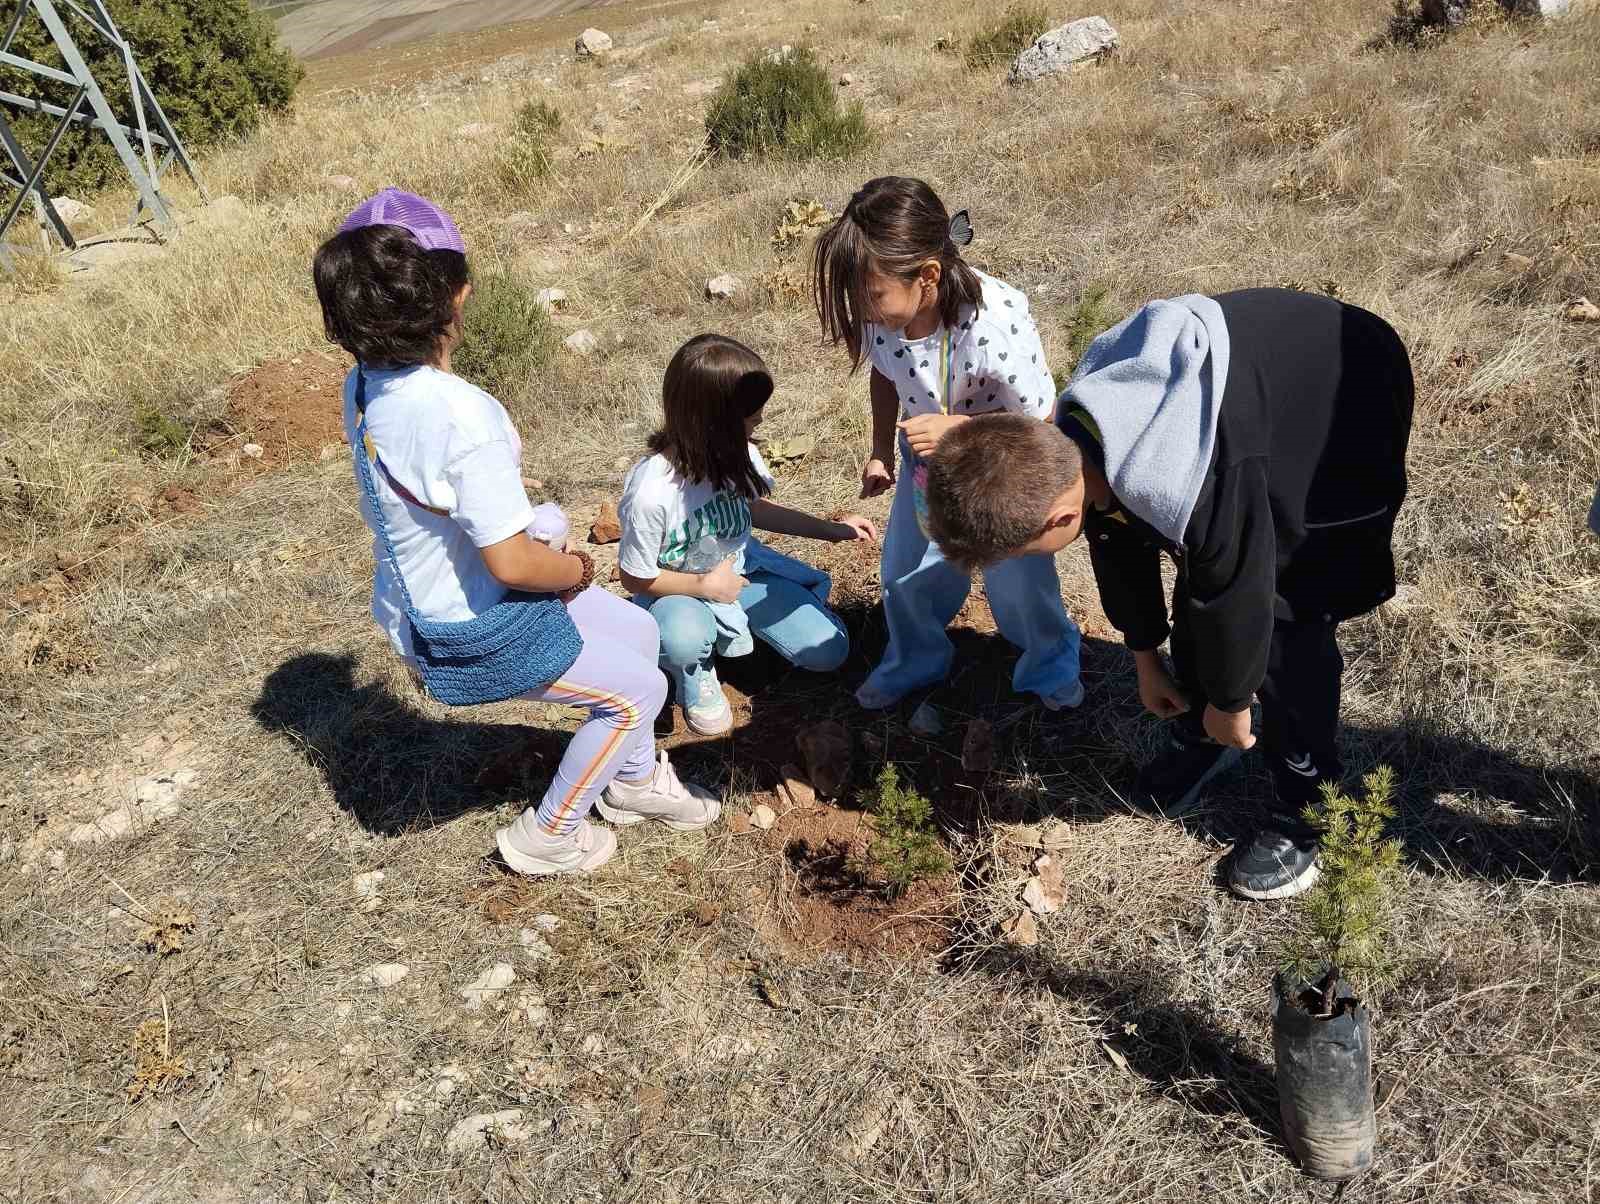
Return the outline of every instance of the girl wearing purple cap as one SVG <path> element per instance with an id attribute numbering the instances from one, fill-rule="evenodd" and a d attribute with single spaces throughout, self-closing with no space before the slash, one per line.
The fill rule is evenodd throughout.
<path id="1" fill-rule="evenodd" d="M 496 834 L 501 855 L 512 869 L 531 875 L 593 870 L 615 854 L 616 836 L 586 820 L 592 806 L 616 826 L 654 819 L 682 832 L 707 828 L 720 816 L 720 804 L 708 790 L 680 781 L 663 750 L 657 760 L 652 725 L 666 698 L 656 622 L 633 604 L 591 585 L 593 567 L 587 556 L 530 538 L 537 517 L 521 483 L 521 441 L 501 403 L 451 373 L 451 352 L 461 339 L 461 311 L 470 291 L 464 244 L 451 218 L 423 198 L 390 189 L 364 203 L 317 252 L 313 275 L 328 335 L 357 360 L 344 389 L 344 420 L 362 490 L 362 514 L 373 533 L 376 568 L 372 612 L 399 655 L 418 667 L 413 613 L 430 623 L 471 622 L 514 592 L 560 597 L 583 645 L 576 654 L 551 652 L 547 683 L 520 697 L 581 707 L 590 717 L 573 737 L 542 800 Z M 553 638 L 548 648 L 577 644 Z"/>

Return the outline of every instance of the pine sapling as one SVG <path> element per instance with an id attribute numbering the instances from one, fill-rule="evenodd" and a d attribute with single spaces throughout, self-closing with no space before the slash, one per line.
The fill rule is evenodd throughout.
<path id="1" fill-rule="evenodd" d="M 1388 766 L 1381 766 L 1363 779 L 1364 797 L 1349 796 L 1330 783 L 1323 786 L 1323 799 L 1305 809 L 1304 820 L 1323 831 L 1319 859 L 1321 875 L 1317 885 L 1296 907 L 1296 929 L 1285 951 L 1284 967 L 1319 991 L 1323 1016 L 1333 1013 L 1336 983 L 1343 977 L 1370 990 L 1393 977 L 1395 965 L 1391 944 L 1392 916 L 1390 897 L 1398 875 L 1400 850 L 1397 842 L 1384 836 L 1387 823 L 1393 819 L 1394 774 Z"/>
<path id="2" fill-rule="evenodd" d="M 877 794 L 872 807 L 876 836 L 870 847 L 870 859 L 883 871 L 891 895 L 899 895 L 917 880 L 938 875 L 949 870 L 950 862 L 940 843 L 933 820 L 931 803 L 912 787 L 902 787 L 896 767 L 886 763 L 877 778 Z"/>

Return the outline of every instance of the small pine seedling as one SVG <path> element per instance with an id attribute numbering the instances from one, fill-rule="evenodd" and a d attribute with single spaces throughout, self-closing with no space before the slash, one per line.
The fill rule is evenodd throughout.
<path id="1" fill-rule="evenodd" d="M 886 763 L 877 778 L 877 796 L 872 807 L 877 838 L 871 843 L 870 858 L 884 873 L 891 895 L 900 895 L 915 881 L 944 873 L 950 869 L 950 862 L 941 845 L 933 822 L 931 803 L 912 787 L 902 787 L 896 767 Z"/>
<path id="2" fill-rule="evenodd" d="M 1397 841 L 1383 837 L 1386 825 L 1393 817 L 1394 773 L 1388 766 L 1381 766 L 1363 779 L 1363 798 L 1346 794 L 1330 783 L 1324 784 L 1322 800 L 1306 808 L 1304 819 L 1323 831 L 1319 859 L 1321 874 L 1318 885 L 1297 904 L 1295 930 L 1284 956 L 1285 969 L 1321 989 L 1323 1015 L 1332 1012 L 1334 986 L 1342 976 L 1358 983 L 1368 991 L 1393 978 L 1396 966 L 1391 946 L 1392 926 L 1391 895 L 1398 872 L 1400 850 Z"/>

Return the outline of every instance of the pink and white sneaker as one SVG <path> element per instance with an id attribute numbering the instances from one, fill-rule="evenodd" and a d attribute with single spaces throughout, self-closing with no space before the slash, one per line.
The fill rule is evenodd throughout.
<path id="1" fill-rule="evenodd" d="M 536 808 L 528 807 L 514 823 L 496 832 L 496 843 L 506 865 L 518 873 L 533 876 L 586 873 L 604 864 L 614 856 L 618 845 L 614 833 L 581 820 L 571 832 L 561 835 L 550 835 L 540 828 L 536 819 Z"/>
<path id="2" fill-rule="evenodd" d="M 615 779 L 605 788 L 595 807 L 605 819 L 618 826 L 628 826 L 648 820 L 657 820 L 677 832 L 697 831 L 711 826 L 720 816 L 721 804 L 712 792 L 698 785 L 682 782 L 671 765 L 666 751 L 662 750 L 651 778 L 632 784 Z"/>

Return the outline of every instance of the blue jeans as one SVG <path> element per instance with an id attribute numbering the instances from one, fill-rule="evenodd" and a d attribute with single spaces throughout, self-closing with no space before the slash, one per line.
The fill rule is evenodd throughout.
<path id="1" fill-rule="evenodd" d="M 885 707 L 915 689 L 942 681 L 949 672 L 955 650 L 945 630 L 970 593 L 971 578 L 947 562 L 916 522 L 910 464 L 903 460 L 882 550 L 882 593 L 889 638 L 883 659 L 857 693 L 864 706 Z M 1023 652 L 1013 672 L 1013 689 L 1047 698 L 1072 691 L 1080 679 L 1080 632 L 1064 611 L 1053 556 L 1029 555 L 1001 562 L 983 571 L 986 595 L 1000 633 Z"/>
<path id="2" fill-rule="evenodd" d="M 737 604 L 744 611 L 751 634 L 773 648 L 795 667 L 817 672 L 836 671 L 850 650 L 848 635 L 840 620 L 813 591 L 794 581 L 760 569 L 747 570 L 748 585 L 742 590 Z M 714 655 L 721 633 L 713 607 L 701 599 L 678 595 L 657 598 L 639 597 L 634 600 L 649 610 L 661 630 L 661 667 L 675 681 L 679 700 L 696 698 L 699 675 L 714 669 Z"/>

